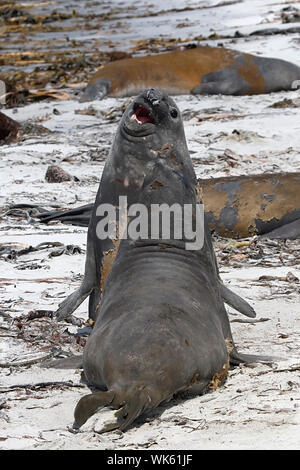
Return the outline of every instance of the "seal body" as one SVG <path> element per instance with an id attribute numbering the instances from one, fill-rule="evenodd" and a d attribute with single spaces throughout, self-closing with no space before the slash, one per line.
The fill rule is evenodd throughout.
<path id="1" fill-rule="evenodd" d="M 150 87 L 158 87 L 173 95 L 180 94 L 208 94 L 247 95 L 266 93 L 282 90 L 290 90 L 300 78 L 300 68 L 294 64 L 278 59 L 259 57 L 225 48 L 205 47 L 193 48 L 195 49 L 177 50 L 161 54 L 125 59 L 112 62 L 105 65 L 97 72 L 92 77 L 82 97 L 82 101 L 101 98 L 107 94 L 118 97 L 135 95 Z"/>
<path id="2" fill-rule="evenodd" d="M 121 154 L 115 153 L 114 178 L 122 181 L 127 188 L 139 186 L 140 190 L 133 206 L 128 204 L 127 235 L 118 240 L 111 239 L 117 251 L 103 287 L 101 299 L 96 308 L 96 323 L 84 349 L 83 360 L 84 374 L 88 384 L 100 390 L 81 398 L 75 409 L 75 428 L 79 427 L 103 405 L 118 409 L 116 423 L 102 429 L 106 431 L 117 428 L 124 430 L 140 415 L 172 397 L 176 392 L 189 390 L 195 393 L 202 393 L 209 387 L 215 388 L 226 379 L 229 362 L 238 363 L 265 359 L 238 353 L 232 338 L 228 316 L 223 303 L 217 267 L 208 226 L 199 219 L 199 202 L 196 188 L 197 180 L 188 154 L 182 122 L 176 105 L 165 93 L 155 89 L 145 91 L 125 113 L 120 125 L 121 130 L 113 146 L 118 149 L 126 144 L 128 155 L 139 155 L 139 166 L 131 168 Z M 183 210 L 189 209 L 191 230 L 178 232 L 180 227 L 186 229 L 186 221 L 178 218 L 178 213 L 169 219 L 169 231 L 166 237 L 165 226 L 160 218 L 153 237 L 153 222 L 151 210 L 158 205 L 162 205 Z M 146 211 L 146 217 L 137 224 L 133 207 L 141 212 Z M 131 230 L 132 224 L 139 227 L 138 233 Z M 138 152 L 133 151 L 139 141 Z"/>
<path id="3" fill-rule="evenodd" d="M 125 430 L 137 416 L 172 398 L 175 392 L 189 390 L 194 393 L 202 393 L 207 389 L 223 382 L 227 375 L 229 356 L 225 339 L 226 332 L 230 335 L 229 321 L 218 288 L 213 267 L 208 261 L 207 257 L 202 258 L 200 253 L 186 253 L 184 248 L 172 245 L 161 247 L 158 242 L 154 245 L 121 243 L 120 249 L 106 283 L 96 323 L 84 351 L 83 364 L 85 376 L 89 384 L 105 392 L 82 398 L 75 411 L 75 422 L 80 426 L 89 416 L 92 397 L 99 406 L 109 405 L 115 408 L 121 408 L 116 427 Z"/>

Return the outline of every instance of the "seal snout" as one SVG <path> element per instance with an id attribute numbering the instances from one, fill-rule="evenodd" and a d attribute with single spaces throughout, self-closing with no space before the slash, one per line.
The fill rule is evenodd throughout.
<path id="1" fill-rule="evenodd" d="M 160 103 L 163 97 L 163 92 L 160 90 L 155 88 L 151 88 L 151 89 L 145 91 L 145 99 L 153 106 L 158 106 Z"/>

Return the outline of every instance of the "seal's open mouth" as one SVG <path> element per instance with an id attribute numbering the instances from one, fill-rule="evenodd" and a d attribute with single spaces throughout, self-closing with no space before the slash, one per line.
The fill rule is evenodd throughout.
<path id="1" fill-rule="evenodd" d="M 131 117 L 132 120 L 136 120 L 139 124 L 143 124 L 148 123 L 154 124 L 155 122 L 154 118 L 149 110 L 145 106 L 138 104 L 134 107 L 134 112 L 132 116 Z"/>
<path id="2" fill-rule="evenodd" d="M 125 114 L 122 127 L 121 128 L 126 134 L 126 139 L 129 135 L 135 138 L 145 137 L 146 136 L 154 133 L 156 128 L 157 120 L 156 114 L 150 105 L 141 97 L 137 100 L 136 100 Z"/>

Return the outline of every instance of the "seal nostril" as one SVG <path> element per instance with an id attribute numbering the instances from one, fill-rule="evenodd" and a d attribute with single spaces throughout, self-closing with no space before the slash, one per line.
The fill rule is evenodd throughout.
<path id="1" fill-rule="evenodd" d="M 155 106 L 159 105 L 163 97 L 161 90 L 153 88 L 150 88 L 146 93 L 146 99 L 153 105 L 151 106 Z"/>

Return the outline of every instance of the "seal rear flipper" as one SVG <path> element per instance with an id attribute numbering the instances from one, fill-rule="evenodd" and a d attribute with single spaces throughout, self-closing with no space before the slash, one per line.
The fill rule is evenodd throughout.
<path id="1" fill-rule="evenodd" d="M 118 429 L 123 431 L 130 426 L 134 420 L 146 410 L 151 408 L 151 399 L 149 394 L 146 388 L 139 388 L 135 393 L 121 409 L 116 412 Z"/>
<path id="2" fill-rule="evenodd" d="M 101 391 L 86 395 L 80 399 L 75 408 L 74 415 L 75 420 L 73 425 L 73 429 L 78 429 L 94 414 L 101 408 L 106 406 L 111 405 L 115 397 L 115 392 L 111 391 L 107 391 L 103 392 Z"/>
<path id="3" fill-rule="evenodd" d="M 84 102 L 103 99 L 104 97 L 108 95 L 111 88 L 111 83 L 109 79 L 105 78 L 101 78 L 95 82 L 89 85 L 88 85 L 79 101 Z"/>
<path id="4" fill-rule="evenodd" d="M 156 405 L 152 402 L 148 390 L 144 387 L 139 387 L 127 401 L 115 414 L 118 422 L 106 424 L 98 433 L 103 433 L 118 429 L 123 431 L 129 427 L 136 418 Z M 75 419 L 73 427 L 75 429 L 79 429 L 96 411 L 105 406 L 113 405 L 115 408 L 121 401 L 113 391 L 109 392 L 98 392 L 88 395 L 87 395 L 80 399 L 75 409 L 74 415 Z"/>
<path id="5" fill-rule="evenodd" d="M 47 211 L 40 214 L 36 216 L 42 223 L 47 223 L 53 220 L 60 220 L 61 222 L 65 222 L 76 225 L 84 226 L 88 226 L 93 210 L 94 204 L 88 204 L 74 209 L 62 211 L 63 210 L 55 211 Z"/>
<path id="6" fill-rule="evenodd" d="M 300 238 L 300 219 L 298 219 L 294 221 L 284 225 L 269 232 L 261 235 L 260 234 L 259 238 L 280 239 L 289 239 L 293 240 L 299 238 Z"/>
<path id="7" fill-rule="evenodd" d="M 116 429 L 123 431 L 127 429 L 131 425 L 135 419 L 146 411 L 153 407 L 152 402 L 148 390 L 144 387 L 139 387 L 136 391 L 123 406 L 114 414 L 117 418 L 117 423 L 111 423 L 103 427 L 99 432 L 102 433 L 110 431 Z"/>
<path id="8" fill-rule="evenodd" d="M 250 305 L 250 304 L 238 295 L 236 294 L 220 282 L 219 284 L 221 296 L 224 302 L 239 312 L 251 318 L 255 318 L 256 317 L 256 313 L 254 309 Z"/>

